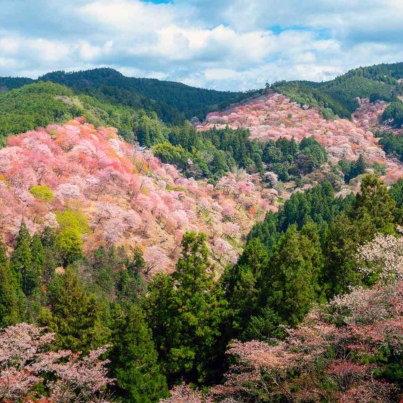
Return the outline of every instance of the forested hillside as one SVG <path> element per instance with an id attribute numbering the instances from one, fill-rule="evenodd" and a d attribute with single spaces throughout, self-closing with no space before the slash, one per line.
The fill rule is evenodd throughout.
<path id="1" fill-rule="evenodd" d="M 237 92 L 226 92 L 195 88 L 180 83 L 151 79 L 127 77 L 112 69 L 95 69 L 84 71 L 71 73 L 61 72 L 56 72 L 47 74 L 39 78 L 39 80 L 50 81 L 71 87 L 81 92 L 87 92 L 98 91 L 102 93 L 107 93 L 119 90 L 123 91 L 116 97 L 119 97 L 119 102 L 126 102 L 125 98 L 142 95 L 146 97 L 162 103 L 161 105 L 175 108 L 182 113 L 189 119 L 196 116 L 202 119 L 207 112 L 222 107 L 228 106 L 229 104 L 245 97 L 245 94 Z"/>
<path id="2" fill-rule="evenodd" d="M 403 326 L 402 307 L 403 145 L 401 139 L 400 80 L 403 64 L 359 68 L 327 83 L 280 82 L 260 93 L 230 93 L 197 89 L 176 83 L 126 77 L 109 68 L 74 73 L 52 72 L 37 82 L 23 79 L 1 79 L 0 103 L 0 401 L 6 403 L 124 403 L 278 403 L 287 402 L 394 403 L 403 400 Z M 185 120 L 196 115 L 205 120 L 201 122 Z"/>
<path id="3" fill-rule="evenodd" d="M 403 86 L 398 80 L 403 78 L 403 63 L 397 63 L 395 64 L 385 64 L 351 70 L 345 74 L 333 80 L 326 82 L 318 83 L 303 81 L 282 82 L 274 83 L 271 88 L 291 98 L 291 100 L 302 104 L 319 107 L 323 115 L 327 118 L 337 115 L 341 118 L 349 118 L 359 105 L 356 98 L 369 98 L 372 102 L 376 100 L 382 100 L 390 102 L 396 100 L 396 96 L 402 94 L 403 90 Z"/>

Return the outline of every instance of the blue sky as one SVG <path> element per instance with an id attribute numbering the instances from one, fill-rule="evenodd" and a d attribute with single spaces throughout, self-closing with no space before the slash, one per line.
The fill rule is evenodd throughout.
<path id="1" fill-rule="evenodd" d="M 354 67 L 381 63 L 403 61 L 403 0 L 175 0 L 171 1 L 107 0 L 0 0 L 0 76 L 27 76 L 35 78 L 49 71 L 60 70 L 71 71 L 106 66 L 114 68 L 129 76 L 150 77 L 182 82 L 195 86 L 226 90 L 243 90 L 262 87 L 265 83 L 285 79 L 327 80 Z"/>

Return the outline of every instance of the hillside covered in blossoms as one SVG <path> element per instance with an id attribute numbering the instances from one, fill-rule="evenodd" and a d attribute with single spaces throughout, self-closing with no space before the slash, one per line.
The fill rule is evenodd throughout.
<path id="1" fill-rule="evenodd" d="M 183 177 L 173 165 L 164 164 L 149 152 L 139 151 L 119 138 L 115 129 L 95 128 L 82 120 L 77 119 L 61 126 L 51 125 L 46 128 L 9 138 L 7 147 L 0 150 L 1 232 L 7 244 L 13 245 L 23 218 L 31 233 L 42 231 L 46 225 L 61 230 L 66 227 L 65 220 L 80 221 L 80 234 L 84 239 L 84 251 L 91 252 L 100 246 L 115 245 L 133 249 L 137 245 L 143 249 L 149 270 L 154 273 L 171 269 L 178 256 L 180 243 L 184 232 L 189 230 L 202 231 L 207 234 L 211 252 L 218 265 L 236 262 L 238 253 L 242 250 L 243 240 L 255 220 L 263 219 L 266 212 L 272 207 L 273 195 L 267 190 L 263 191 L 258 178 L 241 171 L 224 177 L 215 186 Z"/>
<path id="2" fill-rule="evenodd" d="M 401 100 L 403 63 L 356 69 L 328 82 L 279 82 L 258 91 L 237 93 L 203 90 L 169 82 L 128 78 L 109 68 L 72 73 L 54 72 L 37 80 L 0 78 L 0 271 L 0 401 L 6 403 L 325 403 L 393 403 L 403 401 L 402 231 L 403 225 L 403 109 Z"/>
<path id="3" fill-rule="evenodd" d="M 336 118 L 328 120 L 323 117 L 318 108 L 291 102 L 290 98 L 278 93 L 270 92 L 269 94 L 255 97 L 223 111 L 208 114 L 205 121 L 196 127 L 198 131 L 208 130 L 213 127 L 222 128 L 227 126 L 233 129 L 241 128 L 248 128 L 252 139 L 256 139 L 263 143 L 281 138 L 290 140 L 294 138 L 298 143 L 304 138 L 313 136 L 329 153 L 331 161 L 335 163 L 343 159 L 348 160 L 357 160 L 361 154 L 368 163 L 378 163 L 383 165 L 386 172 L 383 178 L 391 183 L 403 176 L 403 166 L 398 162 L 386 157 L 386 153 L 379 144 L 379 139 L 375 136 L 375 132 L 394 130 L 382 124 L 381 117 L 389 103 L 382 101 L 370 103 L 368 99 L 360 100 L 360 106 L 354 114 L 352 120 Z"/>

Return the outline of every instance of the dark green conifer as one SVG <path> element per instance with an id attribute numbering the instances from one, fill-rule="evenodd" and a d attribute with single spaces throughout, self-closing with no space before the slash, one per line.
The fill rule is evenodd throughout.
<path id="1" fill-rule="evenodd" d="M 160 399 L 168 396 L 168 390 L 166 378 L 162 373 L 160 366 L 157 362 L 158 356 L 154 343 L 152 339 L 152 334 L 146 323 L 144 314 L 140 308 L 136 305 L 132 305 L 126 314 L 119 306 L 114 310 L 113 343 L 113 347 L 110 353 L 111 365 L 111 375 L 117 379 L 116 384 L 116 389 L 119 396 L 123 397 L 125 402 L 134 403 L 147 403 L 158 402 Z"/>
<path id="2" fill-rule="evenodd" d="M 12 271 L 10 269 L 5 246 L 0 238 L 0 327 L 5 327 L 19 322 L 20 318 L 19 308 L 18 304 L 17 283 Z"/>
<path id="3" fill-rule="evenodd" d="M 32 258 L 30 246 L 31 242 L 31 237 L 27 228 L 24 220 L 22 220 L 15 248 L 12 254 L 11 263 L 11 268 L 15 275 L 17 279 L 19 284 L 25 295 L 29 295 L 30 289 L 29 279 L 30 277 L 32 266 Z"/>
<path id="4" fill-rule="evenodd" d="M 109 332 L 101 322 L 102 310 L 101 305 L 95 296 L 87 294 L 76 272 L 72 268 L 68 268 L 64 274 L 57 276 L 48 288 L 48 307 L 44 308 L 39 319 L 40 324 L 44 326 L 48 326 L 50 330 L 56 332 L 56 343 L 59 348 L 64 349 L 70 349 L 75 352 L 80 351 L 86 352 L 92 349 L 99 347 L 107 342 L 109 338 Z"/>
<path id="5" fill-rule="evenodd" d="M 189 382 L 201 382 L 210 380 L 214 377 L 219 366 L 216 362 L 217 358 L 221 324 L 226 311 L 226 302 L 220 287 L 216 283 L 214 277 L 214 270 L 209 261 L 205 234 L 192 232 L 184 234 L 182 244 L 182 256 L 177 263 L 176 270 L 171 277 L 158 275 L 149 288 L 149 296 L 146 302 L 149 323 L 153 331 L 161 362 L 163 362 L 170 384 L 183 379 Z"/>

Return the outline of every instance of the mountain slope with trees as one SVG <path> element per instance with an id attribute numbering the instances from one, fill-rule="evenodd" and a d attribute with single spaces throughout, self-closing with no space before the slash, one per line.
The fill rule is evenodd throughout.
<path id="1" fill-rule="evenodd" d="M 391 102 L 396 100 L 396 96 L 401 95 L 403 91 L 403 85 L 398 80 L 403 79 L 403 63 L 397 63 L 395 64 L 384 64 L 367 67 L 354 69 L 330 81 L 320 83 L 304 81 L 279 82 L 271 85 L 272 89 L 290 97 L 292 101 L 302 104 L 318 107 L 325 118 L 330 118 L 334 115 L 338 115 L 341 118 L 349 118 L 359 105 L 355 98 L 369 98 L 372 102 L 376 100 L 381 100 Z"/>

